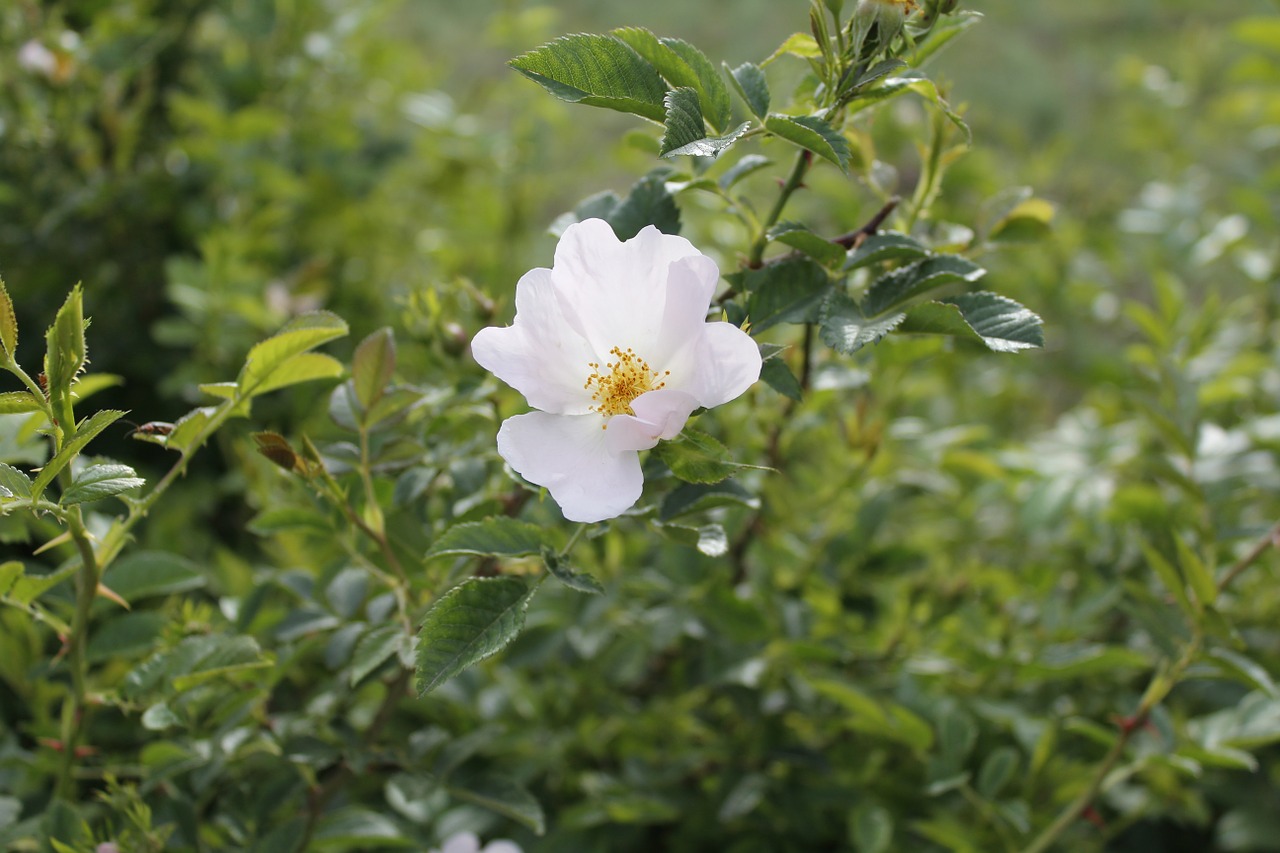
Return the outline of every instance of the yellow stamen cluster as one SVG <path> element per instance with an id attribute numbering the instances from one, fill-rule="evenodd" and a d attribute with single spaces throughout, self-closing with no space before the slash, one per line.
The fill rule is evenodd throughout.
<path id="1" fill-rule="evenodd" d="M 603 372 L 598 362 L 589 363 L 592 372 L 584 384 L 583 389 L 592 390 L 595 403 L 590 409 L 606 416 L 621 414 L 635 414 L 631 406 L 632 401 L 642 394 L 665 387 L 665 377 L 670 375 L 670 371 L 659 372 L 652 370 L 648 362 L 636 354 L 631 347 L 624 351 L 615 346 L 610 352 L 617 360 L 605 363 Z"/>

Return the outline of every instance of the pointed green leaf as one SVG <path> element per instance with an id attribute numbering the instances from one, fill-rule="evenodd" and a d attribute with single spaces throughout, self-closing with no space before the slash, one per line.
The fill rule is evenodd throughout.
<path id="1" fill-rule="evenodd" d="M 897 70 L 906 66 L 906 62 L 898 58 L 891 58 L 882 61 L 868 69 L 856 82 L 854 88 L 858 89 L 883 78 Z"/>
<path id="2" fill-rule="evenodd" d="M 164 444 L 166 448 L 186 455 L 199 446 L 196 442 L 200 441 L 205 429 L 212 419 L 217 410 L 215 407 L 201 407 L 192 410 L 183 416 L 174 424 L 174 428 L 165 439 Z"/>
<path id="3" fill-rule="evenodd" d="M 678 234 L 681 228 L 680 211 L 666 185 L 666 177 L 670 172 L 664 168 L 650 173 L 633 184 L 626 198 L 622 199 L 605 218 L 611 226 L 620 240 L 629 240 L 647 225 L 653 225 L 664 234 Z"/>
<path id="4" fill-rule="evenodd" d="M 726 128 L 730 119 L 731 106 L 727 89 L 709 60 L 696 47 L 679 39 L 659 38 L 649 31 L 638 26 L 613 30 L 612 35 L 624 42 L 655 68 L 672 87 L 693 89 L 700 104 L 700 114 L 704 116 L 713 128 L 721 130 Z"/>
<path id="5" fill-rule="evenodd" d="M 385 662 L 407 645 L 411 646 L 414 638 L 406 634 L 402 626 L 398 624 L 387 624 L 374 627 L 362 635 L 356 645 L 350 665 L 349 684 L 356 685 Z"/>
<path id="6" fill-rule="evenodd" d="M 84 447 L 105 428 L 125 414 L 125 412 L 116 410 L 102 410 L 83 420 L 77 427 L 75 434 L 71 439 L 65 442 L 59 451 L 42 469 L 31 486 L 32 502 L 39 500 L 44 490 Z"/>
<path id="7" fill-rule="evenodd" d="M 784 55 L 789 55 L 804 59 L 814 59 L 822 57 L 822 51 L 813 36 L 807 33 L 796 32 L 787 37 L 779 47 L 767 58 L 760 65 L 767 65 Z"/>
<path id="8" fill-rule="evenodd" d="M 543 835 L 545 831 L 545 818 L 541 805 L 527 790 L 509 777 L 487 773 L 467 777 L 449 785 L 448 791 L 452 796 L 495 812 L 522 824 L 537 835 Z"/>
<path id="9" fill-rule="evenodd" d="M 522 579 L 504 576 L 492 578 L 471 578 L 450 590 L 434 603 L 426 615 L 419 636 L 417 675 L 418 692 L 421 696 L 478 662 L 503 649 L 522 630 L 529 601 L 538 587 L 529 587 Z"/>
<path id="10" fill-rule="evenodd" d="M 59 571 L 44 575 L 26 576 L 24 564 L 19 561 L 7 561 L 0 565 L 0 598 L 5 599 L 7 603 L 23 606 L 29 605 L 45 592 L 69 577 L 75 571 L 73 566 L 71 572 Z"/>
<path id="11" fill-rule="evenodd" d="M 562 37 L 514 59 L 509 64 L 518 71 L 541 85 L 554 96 L 563 100 L 636 114 L 657 122 L 663 122 L 665 112 L 663 103 L 666 87 L 655 68 L 618 38 L 600 35 L 576 34 Z"/>
<path id="12" fill-rule="evenodd" d="M 294 356 L 281 364 L 265 376 L 252 392 L 250 396 L 257 396 L 297 384 L 316 380 L 340 378 L 345 371 L 343 364 L 331 356 L 320 353 L 305 352 Z"/>
<path id="13" fill-rule="evenodd" d="M 849 144 L 842 134 L 821 118 L 810 116 L 789 116 L 778 114 L 771 114 L 765 121 L 766 129 L 777 136 L 814 153 L 835 164 L 843 171 L 847 171 L 850 154 Z"/>
<path id="14" fill-rule="evenodd" d="M 207 580 L 196 563 L 178 554 L 162 551 L 137 551 L 129 553 L 112 563 L 104 575 L 104 583 L 131 604 L 144 599 L 177 594 L 203 588 Z"/>
<path id="15" fill-rule="evenodd" d="M 983 762 L 977 778 L 977 789 L 982 796 L 988 799 L 996 798 L 1012 778 L 1018 764 L 1018 753 L 1010 746 L 1001 746 L 990 752 Z"/>
<path id="16" fill-rule="evenodd" d="M 271 666 L 271 660 L 266 658 L 255 640 L 249 636 L 200 635 L 188 637 L 172 648 L 160 651 L 131 671 L 122 683 L 121 692 L 125 698 L 135 699 L 157 692 L 182 692 L 200 683 L 223 675 Z"/>
<path id="17" fill-rule="evenodd" d="M 764 72 L 754 64 L 747 62 L 731 70 L 725 66 L 735 89 L 753 115 L 763 122 L 768 117 L 770 105 L 770 94 Z"/>
<path id="18" fill-rule="evenodd" d="M 1262 690 L 1273 699 L 1280 699 L 1280 691 L 1269 673 L 1257 662 L 1229 649 L 1215 649 L 1209 652 L 1209 656 L 1215 659 L 1223 668 L 1245 683 Z"/>
<path id="19" fill-rule="evenodd" d="M 802 400 L 803 390 L 798 380 L 791 369 L 783 359 L 779 358 L 766 359 L 762 364 L 760 377 L 767 384 L 781 395 L 798 402 Z"/>
<path id="20" fill-rule="evenodd" d="M 719 178 L 718 183 L 722 190 L 727 190 L 744 178 L 753 173 L 769 166 L 773 162 L 766 157 L 756 154 L 749 154 L 740 159 Z"/>
<path id="21" fill-rule="evenodd" d="M 556 548 L 558 544 L 553 532 L 544 527 L 504 516 L 497 516 L 480 521 L 457 524 L 450 528 L 436 540 L 426 554 L 426 558 L 448 555 L 501 556 L 510 557 L 541 553 L 544 547 Z"/>
<path id="22" fill-rule="evenodd" d="M 1195 551 L 1190 548 L 1180 536 L 1175 535 L 1174 540 L 1179 558 L 1179 564 L 1191 588 L 1202 605 L 1206 607 L 1212 607 L 1217 597 L 1217 585 L 1212 573 Z"/>
<path id="23" fill-rule="evenodd" d="M 1157 575 L 1183 611 L 1189 617 L 1193 620 L 1198 620 L 1198 611 L 1187 594 L 1186 584 L 1176 568 L 1150 543 L 1144 539 L 1139 539 L 1138 543 L 1146 559 L 1148 565 Z"/>
<path id="24" fill-rule="evenodd" d="M 719 441 L 707 433 L 688 427 L 675 440 L 662 442 L 653 451 L 668 467 L 677 478 L 686 482 L 701 484 L 714 484 L 726 479 L 745 466 L 734 462 L 728 449 Z"/>
<path id="25" fill-rule="evenodd" d="M 79 473 L 61 497 L 60 503 L 65 506 L 88 502 L 119 494 L 142 486 L 146 481 L 136 476 L 135 470 L 126 465 L 110 463 L 89 466 Z"/>
<path id="26" fill-rule="evenodd" d="M 200 391 L 210 396 L 217 397 L 221 399 L 234 399 L 238 392 L 238 386 L 236 382 L 201 383 L 198 387 Z"/>
<path id="27" fill-rule="evenodd" d="M 32 392 L 24 391 L 0 393 L 0 415 L 7 414 L 21 414 L 42 410 L 42 401 L 38 400 Z"/>
<path id="28" fill-rule="evenodd" d="M 559 556 L 554 550 L 544 547 L 542 553 L 544 564 L 550 574 L 567 587 L 576 591 L 591 594 L 603 594 L 604 589 L 595 578 L 587 574 L 577 573 L 572 570 L 565 559 Z"/>
<path id="29" fill-rule="evenodd" d="M 237 381 L 240 393 L 247 396 L 263 393 L 260 388 L 276 370 L 296 356 L 347 333 L 347 324 L 338 316 L 329 312 L 320 311 L 299 316 L 290 321 L 276 334 L 253 346 L 250 350 Z"/>
<path id="30" fill-rule="evenodd" d="M 871 235 L 855 250 L 849 254 L 845 269 L 852 270 L 875 263 L 892 260 L 914 260 L 926 257 L 930 254 L 929 249 L 908 235 L 897 232 L 888 231 Z"/>
<path id="31" fill-rule="evenodd" d="M 749 270 L 744 277 L 744 287 L 751 292 L 748 302 L 748 314 L 753 332 L 757 333 L 779 323 L 796 323 L 813 322 L 818 319 L 822 303 L 831 287 L 831 278 L 821 265 L 806 257 L 797 257 L 766 265 L 758 270 Z"/>
<path id="32" fill-rule="evenodd" d="M 18 329 L 15 310 L 2 278 L 0 278 L 0 346 L 7 361 L 15 356 L 18 340 Z"/>
<path id="33" fill-rule="evenodd" d="M 901 332 L 950 336 L 981 343 L 996 352 L 1013 352 L 1043 346 L 1043 336 L 1040 318 L 1015 301 L 990 293 L 980 292 L 960 296 L 941 302 L 928 302 L 910 308 L 899 328 Z"/>
<path id="34" fill-rule="evenodd" d="M 0 486 L 9 492 L 14 498 L 21 499 L 31 498 L 31 480 L 26 474 L 6 464 L 0 463 Z"/>
<path id="35" fill-rule="evenodd" d="M 665 130 L 660 147 L 660 156 L 666 157 L 678 150 L 706 138 L 706 130 L 696 91 L 691 88 L 679 88 L 668 91 L 664 99 L 665 113 Z"/>
<path id="36" fill-rule="evenodd" d="M 922 40 L 917 42 L 914 49 L 908 53 L 907 57 L 915 67 L 921 66 L 954 38 L 983 19 L 982 13 L 969 10 L 960 10 L 941 17 Z"/>
<path id="37" fill-rule="evenodd" d="M 352 377 L 357 398 L 366 409 L 372 406 L 383 394 L 386 387 L 390 382 L 396 365 L 396 349 L 394 335 L 390 327 L 384 327 L 365 338 L 357 347 L 353 356 Z"/>
<path id="38" fill-rule="evenodd" d="M 85 328 L 87 324 L 83 315 L 82 287 L 77 283 L 58 312 L 46 335 L 45 370 L 50 396 L 66 393 L 86 361 Z"/>
<path id="39" fill-rule="evenodd" d="M 782 222 L 770 229 L 767 235 L 769 240 L 782 243 L 800 251 L 827 267 L 839 266 L 845 258 L 846 253 L 843 247 L 817 235 L 799 223 L 791 222 Z"/>
<path id="40" fill-rule="evenodd" d="M 418 843 L 405 835 L 395 821 L 377 812 L 358 806 L 347 806 L 327 812 L 317 825 L 309 850 L 313 849 L 319 853 L 366 850 L 384 850 L 391 848 L 423 849 Z M 262 850 L 275 850 L 280 848 L 268 844 L 255 848 Z"/>
<path id="41" fill-rule="evenodd" d="M 965 258 L 953 255 L 932 256 L 886 273 L 871 284 L 863 298 L 861 307 L 866 316 L 874 317 L 897 307 L 915 297 L 947 284 L 957 282 L 975 282 L 985 274 L 986 270 Z"/>
<path id="42" fill-rule="evenodd" d="M 899 325 L 905 317 L 904 313 L 893 314 L 873 320 L 867 319 L 854 301 L 843 291 L 837 290 L 832 292 L 823 305 L 820 321 L 820 336 L 825 344 L 840 353 L 850 354 L 870 344 L 877 342 Z"/>

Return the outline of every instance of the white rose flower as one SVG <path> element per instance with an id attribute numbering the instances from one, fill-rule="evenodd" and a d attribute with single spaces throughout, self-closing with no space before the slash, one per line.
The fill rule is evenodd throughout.
<path id="1" fill-rule="evenodd" d="M 479 837 L 472 832 L 461 832 L 452 836 L 445 841 L 441 849 L 431 851 L 431 853 L 522 853 L 521 848 L 512 841 L 504 839 L 496 840 L 481 848 Z"/>
<path id="2" fill-rule="evenodd" d="M 556 249 L 553 267 L 530 270 L 516 285 L 516 316 L 511 326 L 481 329 L 471 344 L 476 361 L 523 395 L 536 411 L 505 420 L 497 436 L 499 454 L 525 479 L 547 488 L 568 519 L 587 523 L 616 517 L 640 499 L 643 481 L 638 452 L 678 435 L 694 408 L 718 406 L 741 395 L 760 377 L 761 359 L 757 345 L 744 331 L 727 322 L 705 322 L 719 274 L 716 264 L 682 237 L 666 235 L 649 225 L 628 241 L 620 242 L 607 222 L 593 218 L 567 227 Z"/>

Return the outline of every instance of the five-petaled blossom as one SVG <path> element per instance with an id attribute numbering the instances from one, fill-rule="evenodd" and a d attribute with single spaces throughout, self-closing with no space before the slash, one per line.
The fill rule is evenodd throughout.
<path id="1" fill-rule="evenodd" d="M 506 419 L 497 436 L 499 454 L 524 478 L 547 489 L 569 520 L 585 522 L 600 521 L 623 513 L 641 497 L 643 480 L 638 452 L 678 435 L 695 408 L 721 405 L 741 395 L 760 377 L 761 359 L 757 345 L 745 332 L 730 323 L 705 321 L 719 274 L 716 264 L 684 238 L 664 234 L 650 225 L 623 243 L 604 220 L 590 219 L 567 227 L 556 249 L 553 267 L 530 270 L 516 285 L 516 316 L 511 326 L 481 329 L 471 344 L 476 362 L 522 393 L 536 411 Z"/>

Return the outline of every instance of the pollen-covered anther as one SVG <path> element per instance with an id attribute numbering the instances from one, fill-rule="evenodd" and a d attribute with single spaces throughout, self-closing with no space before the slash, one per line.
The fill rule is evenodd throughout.
<path id="1" fill-rule="evenodd" d="M 636 354 L 632 348 L 623 349 L 615 347 L 609 351 L 617 360 L 605 364 L 602 372 L 599 362 L 588 363 L 592 371 L 584 385 L 585 389 L 592 390 L 594 403 L 591 410 L 606 416 L 621 414 L 635 415 L 631 402 L 644 393 L 665 387 L 665 378 L 670 375 L 670 371 L 654 371 L 646 360 Z"/>

